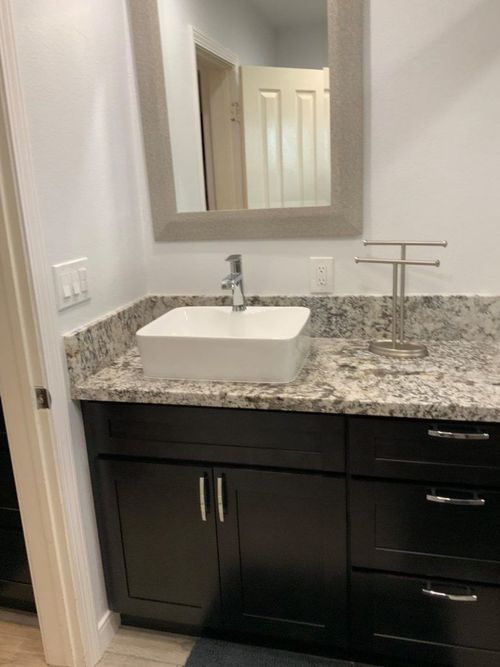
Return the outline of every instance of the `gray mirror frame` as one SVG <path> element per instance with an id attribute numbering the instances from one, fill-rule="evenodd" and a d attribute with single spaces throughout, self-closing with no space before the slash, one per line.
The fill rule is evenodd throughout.
<path id="1" fill-rule="evenodd" d="M 328 8 L 329 57 L 331 94 L 331 146 L 332 206 L 294 208 L 210 211 L 177 213 L 172 155 L 170 142 L 166 91 L 157 0 L 129 0 L 129 15 L 135 63 L 154 236 L 157 242 L 175 241 L 248 239 L 308 238 L 361 235 L 363 220 L 363 30 L 364 0 L 327 0 Z"/>

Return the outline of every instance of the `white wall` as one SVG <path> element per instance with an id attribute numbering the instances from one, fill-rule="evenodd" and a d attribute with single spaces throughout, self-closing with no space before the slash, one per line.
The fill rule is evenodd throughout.
<path id="1" fill-rule="evenodd" d="M 386 238 L 448 239 L 450 247 L 437 253 L 444 259 L 441 269 L 416 269 L 411 272 L 408 289 L 415 293 L 500 293 L 500 195 L 499 178 L 500 154 L 500 48 L 498 40 L 500 2 L 495 0 L 378 0 L 371 3 L 366 29 L 366 138 L 365 237 Z M 353 265 L 353 256 L 364 252 L 359 239 L 327 240 L 300 240 L 185 243 L 153 243 L 150 232 L 147 259 L 150 292 L 169 293 L 218 293 L 220 280 L 225 270 L 224 256 L 231 251 L 244 253 L 248 293 L 308 293 L 308 256 L 331 255 L 336 259 L 335 292 L 339 294 L 389 293 L 391 280 L 387 269 Z M 436 256 L 435 250 L 418 255 Z"/>
<path id="2" fill-rule="evenodd" d="M 131 89 L 131 63 L 124 2 L 120 0 L 15 0 L 13 4 L 22 80 L 29 121 L 41 214 L 46 224 L 46 244 L 51 264 L 83 256 L 89 257 L 89 276 L 92 298 L 90 302 L 62 312 L 59 319 L 62 332 L 143 294 L 145 283 L 142 232 L 137 198 L 134 111 L 135 98 Z"/>
<path id="3" fill-rule="evenodd" d="M 351 258 L 362 251 L 360 239 L 217 242 L 164 244 L 154 242 L 149 221 L 145 227 L 146 247 L 143 257 L 141 217 L 144 193 L 139 184 L 143 165 L 136 152 L 139 135 L 124 0 L 14 0 L 14 16 L 39 200 L 50 264 L 85 255 L 89 257 L 93 301 L 62 314 L 53 313 L 62 332 L 141 296 L 145 291 L 171 293 L 219 293 L 220 280 L 225 271 L 224 256 L 230 252 L 244 253 L 248 293 L 308 293 L 308 256 L 331 255 L 336 259 L 335 293 L 388 293 L 390 280 L 387 270 L 355 266 Z M 499 0 L 375 0 L 366 27 L 367 71 L 365 237 L 448 238 L 451 247 L 439 253 L 444 259 L 441 270 L 416 270 L 410 279 L 411 291 L 428 293 L 500 293 L 499 233 L 500 191 L 498 185 L 500 158 L 500 52 L 497 31 L 500 20 Z M 106 610 L 81 424 L 66 391 L 65 398 L 72 423 L 74 458 L 80 472 L 79 484 L 96 600 L 96 618 Z"/>
<path id="4" fill-rule="evenodd" d="M 60 332 L 73 328 L 143 295 L 146 290 L 143 244 L 142 195 L 138 187 L 137 168 L 142 165 L 138 157 L 139 138 L 130 44 L 124 0 L 16 0 L 12 3 L 22 86 L 25 100 L 38 198 L 49 264 L 85 256 L 89 257 L 89 273 L 92 298 L 90 302 L 60 313 L 54 312 Z M 78 410 L 70 400 L 67 388 L 54 389 L 55 399 L 65 404 L 71 421 L 72 455 L 78 474 L 79 493 L 90 564 L 90 574 L 96 596 L 95 605 L 96 625 L 107 611 L 107 605 L 96 531 L 85 444 Z M 65 364 L 60 338 L 61 364 Z"/>
<path id="5" fill-rule="evenodd" d="M 194 26 L 239 56 L 241 65 L 274 65 L 275 57 L 274 31 L 258 12 L 253 5 L 245 0 L 159 0 L 158 4 L 164 51 L 164 59 L 173 160 L 175 167 L 176 195 L 178 211 L 206 211 L 204 193 L 202 145 L 197 93 L 196 62 L 190 26 Z"/>
<path id="6" fill-rule="evenodd" d="M 276 57 L 275 66 L 282 67 L 320 69 L 328 66 L 328 31 L 326 21 L 317 25 L 283 28 L 277 30 L 275 34 L 276 44 Z"/>

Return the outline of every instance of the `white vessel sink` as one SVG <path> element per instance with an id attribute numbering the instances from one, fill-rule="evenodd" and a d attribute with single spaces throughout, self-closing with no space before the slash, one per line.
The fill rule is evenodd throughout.
<path id="1" fill-rule="evenodd" d="M 137 331 L 137 340 L 145 374 L 149 377 L 181 379 L 282 383 L 292 381 L 301 368 L 309 349 L 308 326 L 311 311 L 304 307 L 249 307 L 243 312 L 233 312 L 231 307 L 185 307 L 174 309 Z"/>

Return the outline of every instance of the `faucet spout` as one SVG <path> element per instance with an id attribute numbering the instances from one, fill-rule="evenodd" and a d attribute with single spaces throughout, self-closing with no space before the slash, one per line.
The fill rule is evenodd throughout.
<path id="1" fill-rule="evenodd" d="M 226 290 L 232 289 L 232 308 L 233 312 L 240 312 L 246 310 L 246 306 L 243 283 L 242 262 L 241 255 L 230 255 L 226 261 L 230 262 L 231 272 L 221 281 L 221 289 Z"/>

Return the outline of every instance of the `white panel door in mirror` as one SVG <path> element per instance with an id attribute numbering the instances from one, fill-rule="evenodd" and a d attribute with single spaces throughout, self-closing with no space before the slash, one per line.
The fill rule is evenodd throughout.
<path id="1" fill-rule="evenodd" d="M 163 50 L 177 207 L 178 212 L 259 208 L 326 206 L 330 204 L 330 124 L 327 5 L 326 0 L 158 0 Z"/>

